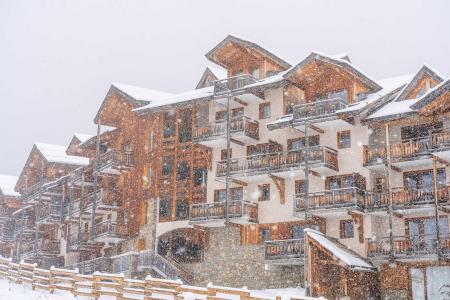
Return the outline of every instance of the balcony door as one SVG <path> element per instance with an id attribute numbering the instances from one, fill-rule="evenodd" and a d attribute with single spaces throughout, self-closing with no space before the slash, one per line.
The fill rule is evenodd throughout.
<path id="1" fill-rule="evenodd" d="M 429 218 L 413 219 L 408 221 L 409 235 L 411 243 L 411 247 L 413 252 L 425 252 L 426 254 L 430 254 L 435 253 L 436 249 L 436 233 L 437 229 L 436 224 L 434 217 Z M 449 232 L 448 225 L 448 219 L 445 217 L 441 217 L 439 220 L 440 237 L 447 237 Z"/>

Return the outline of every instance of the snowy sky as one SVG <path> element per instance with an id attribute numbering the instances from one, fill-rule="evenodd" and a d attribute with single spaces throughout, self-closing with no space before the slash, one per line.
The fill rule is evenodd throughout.
<path id="1" fill-rule="evenodd" d="M 73 132 L 94 133 L 93 118 L 112 80 L 172 92 L 179 92 L 194 88 L 204 68 L 204 54 L 229 33 L 252 40 L 294 64 L 312 50 L 333 54 L 346 52 L 361 69 L 376 79 L 415 72 L 424 61 L 446 76 L 450 75 L 450 1 L 394 1 L 390 0 L 364 1 L 357 0 L 337 1 L 303 0 L 283 1 L 241 0 L 216 1 L 84 0 L 42 0 L 38 1 L 0 0 L 0 135 L 0 174 L 19 174 L 34 141 L 62 144 L 67 144 Z"/>

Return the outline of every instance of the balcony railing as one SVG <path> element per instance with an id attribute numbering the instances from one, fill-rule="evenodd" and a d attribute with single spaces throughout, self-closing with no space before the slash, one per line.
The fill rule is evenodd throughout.
<path id="1" fill-rule="evenodd" d="M 419 258 L 423 256 L 437 255 L 437 240 L 436 235 L 425 235 L 421 236 L 393 236 L 393 249 L 392 253 L 395 258 Z M 389 237 L 382 237 L 384 238 L 367 239 L 367 253 L 368 257 L 373 258 L 386 259 L 390 256 L 391 250 Z M 440 237 L 440 245 L 441 253 L 445 255 L 450 255 L 450 238 L 447 234 Z"/>
<path id="2" fill-rule="evenodd" d="M 61 204 L 62 203 L 54 202 L 48 205 L 42 206 L 37 210 L 36 216 L 36 220 L 40 222 L 60 222 L 63 215 L 63 208 Z"/>
<path id="3" fill-rule="evenodd" d="M 223 219 L 225 218 L 226 204 L 223 202 L 216 202 L 212 203 L 208 203 L 192 204 L 190 208 L 190 214 L 189 219 L 193 222 L 213 220 Z M 256 222 L 258 217 L 258 208 L 257 203 L 255 203 L 243 200 L 233 200 L 229 202 L 228 209 L 228 214 L 229 218 L 244 218 L 251 222 Z"/>
<path id="4" fill-rule="evenodd" d="M 310 193 L 305 198 L 305 194 L 299 194 L 295 195 L 294 206 L 295 211 L 314 210 L 318 209 L 359 207 L 362 208 L 366 206 L 366 200 L 367 192 L 355 187 L 346 188 L 336 189 Z"/>
<path id="5" fill-rule="evenodd" d="M 242 134 L 256 140 L 259 140 L 259 124 L 257 121 L 253 120 L 246 116 L 236 118 L 232 118 L 230 126 L 230 132 L 232 136 L 238 134 Z M 201 142 L 201 141 L 217 139 L 218 138 L 225 137 L 227 130 L 227 121 L 219 121 L 221 122 L 216 122 L 206 127 L 195 128 L 193 132 L 193 137 L 194 141 Z"/>
<path id="6" fill-rule="evenodd" d="M 105 189 L 100 189 L 99 191 L 95 192 L 92 193 L 87 196 L 87 205 L 85 211 L 89 211 L 92 210 L 92 204 L 95 200 L 97 210 L 98 209 L 103 208 L 107 208 L 111 209 L 116 208 L 121 205 L 120 200 L 115 193 L 109 190 Z"/>
<path id="7" fill-rule="evenodd" d="M 66 268 L 70 269 L 74 269 L 78 268 L 80 274 L 91 274 L 98 271 L 99 272 L 111 273 L 112 271 L 112 263 L 110 258 L 104 257 L 101 257 L 89 260 L 66 266 Z"/>
<path id="8" fill-rule="evenodd" d="M 303 167 L 306 160 L 306 149 L 300 149 L 284 152 L 279 152 L 264 154 L 259 154 L 241 158 L 231 159 L 230 174 L 242 174 L 254 172 L 281 171 L 290 170 L 293 168 Z M 311 165 L 322 164 L 324 166 L 334 170 L 338 170 L 337 151 L 325 146 L 314 146 L 309 148 L 309 156 L 308 163 Z M 226 176 L 226 161 L 219 161 L 217 167 L 217 176 Z"/>
<path id="9" fill-rule="evenodd" d="M 14 239 L 15 224 L 15 220 L 12 218 L 3 218 L 5 219 L 1 220 L 1 224 L 0 229 L 1 227 L 0 236 L 0 242 L 6 242 L 13 241 Z"/>
<path id="10" fill-rule="evenodd" d="M 288 239 L 290 240 L 267 241 L 264 243 L 265 253 L 265 260 L 268 261 L 286 260 L 297 259 L 295 260 L 303 259 L 305 254 L 304 249 L 304 239 Z"/>
<path id="11" fill-rule="evenodd" d="M 402 141 L 403 142 L 392 143 L 390 148 L 391 160 L 392 163 L 403 161 L 411 160 L 422 157 L 426 157 L 431 153 L 445 149 L 450 149 L 450 133 L 446 131 L 442 132 L 434 133 L 427 137 L 411 139 Z M 364 146 L 363 151 L 363 160 L 364 166 L 369 166 L 375 164 L 385 163 L 387 158 L 387 152 L 385 146 L 372 147 L 368 146 Z"/>
<path id="12" fill-rule="evenodd" d="M 128 233 L 127 232 L 126 228 L 124 225 L 120 225 L 115 222 L 113 222 L 109 220 L 98 223 L 99 224 L 95 224 L 94 231 L 95 238 L 108 236 L 113 238 L 115 237 L 119 237 L 123 236 Z"/>
<path id="13" fill-rule="evenodd" d="M 431 204 L 435 202 L 435 195 L 434 188 L 424 189 L 412 189 L 394 188 L 392 191 L 392 203 L 394 207 L 410 207 L 422 205 L 427 204 Z M 450 186 L 440 186 L 437 190 L 438 201 L 441 203 L 450 203 Z"/>
<path id="14" fill-rule="evenodd" d="M 294 106 L 293 113 L 294 122 L 302 120 L 309 120 L 318 119 L 335 115 L 337 111 L 344 108 L 348 105 L 347 101 L 343 99 L 338 97 L 339 98 L 334 98 L 296 105 Z"/>
<path id="15" fill-rule="evenodd" d="M 224 95 L 229 93 L 232 92 L 237 92 L 241 90 L 247 85 L 255 83 L 258 80 L 248 74 L 244 74 L 236 76 L 220 80 L 214 82 L 214 93 L 216 96 L 220 95 Z"/>
<path id="16" fill-rule="evenodd" d="M 16 220 L 15 233 L 16 234 L 20 233 L 23 229 L 24 232 L 29 231 L 34 231 L 35 229 L 35 223 L 31 216 L 24 216 L 21 218 Z"/>
<path id="17" fill-rule="evenodd" d="M 98 170 L 102 171 L 106 169 L 111 169 L 109 168 L 115 169 L 128 168 L 132 167 L 134 162 L 133 157 L 133 152 L 127 152 L 116 150 L 110 150 L 100 156 L 98 166 L 97 165 Z"/>

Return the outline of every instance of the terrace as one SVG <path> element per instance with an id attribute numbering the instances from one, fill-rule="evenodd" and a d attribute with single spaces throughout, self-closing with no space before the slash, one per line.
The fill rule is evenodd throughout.
<path id="1" fill-rule="evenodd" d="M 306 149 L 301 149 L 282 152 L 278 152 L 263 154 L 258 154 L 240 158 L 232 159 L 230 167 L 230 175 L 234 178 L 245 181 L 259 180 L 262 177 L 267 177 L 269 173 L 280 177 L 287 178 L 296 177 L 300 178 L 304 177 L 304 168 L 306 161 Z M 319 145 L 315 146 L 309 148 L 308 163 L 311 170 L 325 176 L 335 174 L 338 170 L 337 151 L 328 147 Z M 220 161 L 217 165 L 217 171 L 216 175 L 219 179 L 226 175 L 227 166 L 226 161 Z"/>
<path id="2" fill-rule="evenodd" d="M 216 202 L 212 203 L 208 203 L 192 204 L 190 207 L 189 219 L 191 223 L 198 223 L 210 221 L 223 221 L 225 218 L 226 206 L 226 202 Z M 258 207 L 257 203 L 241 200 L 231 200 L 228 205 L 228 217 L 235 221 L 241 220 L 249 222 L 257 222 L 258 216 Z"/>
<path id="3" fill-rule="evenodd" d="M 265 259 L 266 263 L 278 265 L 283 265 L 302 264 L 304 263 L 305 251 L 304 253 L 305 248 L 304 239 L 291 239 L 287 240 L 265 241 L 264 243 Z"/>
<path id="4" fill-rule="evenodd" d="M 195 128 L 193 132 L 193 138 L 194 142 L 210 147 L 222 147 L 226 146 L 227 121 L 220 120 L 205 127 Z M 253 143 L 259 140 L 259 125 L 257 121 L 253 120 L 246 116 L 231 119 L 230 132 L 231 140 L 242 144 Z"/>

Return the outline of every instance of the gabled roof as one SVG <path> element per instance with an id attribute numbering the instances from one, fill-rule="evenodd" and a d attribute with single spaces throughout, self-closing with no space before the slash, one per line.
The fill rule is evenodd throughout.
<path id="1" fill-rule="evenodd" d="M 184 104 L 189 101 L 198 101 L 213 100 L 214 88 L 212 85 L 208 87 L 202 88 L 189 91 L 178 94 L 173 97 L 169 98 L 159 101 L 155 101 L 147 105 L 133 110 L 134 111 L 140 114 L 145 113 L 151 110 L 172 107 Z"/>
<path id="2" fill-rule="evenodd" d="M 73 138 L 77 138 L 80 143 L 84 143 L 85 142 L 94 136 L 94 135 L 89 134 L 75 133 L 74 134 Z"/>
<path id="3" fill-rule="evenodd" d="M 101 112 L 105 106 L 108 99 L 111 94 L 115 92 L 120 94 L 124 100 L 131 104 L 135 108 L 143 106 L 148 104 L 153 101 L 158 101 L 173 96 L 173 94 L 155 90 L 144 88 L 126 84 L 115 82 L 111 84 L 110 88 L 97 113 L 94 119 L 94 122 L 97 123 Z"/>
<path id="4" fill-rule="evenodd" d="M 224 69 L 219 67 L 215 67 L 207 66 L 205 70 L 202 75 L 202 76 L 197 85 L 196 88 L 197 89 L 205 87 L 205 83 L 209 76 L 213 81 L 227 78 L 227 71 Z"/>
<path id="5" fill-rule="evenodd" d="M 421 109 L 430 103 L 435 99 L 439 97 L 445 93 L 450 91 L 450 79 L 446 79 L 448 80 L 442 82 L 434 87 L 427 93 L 418 98 L 416 103 L 414 103 L 411 107 L 412 109 L 419 110 Z"/>
<path id="6" fill-rule="evenodd" d="M 299 63 L 282 75 L 286 79 L 288 79 L 295 74 L 297 70 L 301 69 L 308 64 L 316 60 L 320 61 L 337 66 L 344 69 L 348 72 L 357 77 L 368 86 L 371 90 L 373 92 L 379 91 L 382 87 L 367 75 L 362 72 L 356 67 L 352 64 L 348 60 L 316 52 L 311 52 L 308 56 Z"/>
<path id="7" fill-rule="evenodd" d="M 221 64 L 214 60 L 214 53 L 224 46 L 228 43 L 235 43 L 245 47 L 254 49 L 258 51 L 264 55 L 268 57 L 281 66 L 287 69 L 291 67 L 289 63 L 257 44 L 253 42 L 237 37 L 233 35 L 229 35 L 211 50 L 205 55 L 208 59 L 218 64 Z M 222 66 L 225 67 L 227 66 Z"/>
<path id="8" fill-rule="evenodd" d="M 425 64 L 415 73 L 415 75 L 414 76 L 398 95 L 395 100 L 396 101 L 405 100 L 405 97 L 412 91 L 419 81 L 423 76 L 427 75 L 437 81 L 435 82 L 441 83 L 444 79 L 445 78 L 429 66 Z"/>
<path id="9" fill-rule="evenodd" d="M 69 155 L 66 154 L 66 147 L 58 145 L 43 143 L 35 143 L 34 147 L 40 152 L 46 161 L 50 163 L 54 163 L 70 165 L 74 165 L 85 166 L 89 164 L 89 158 Z"/>
<path id="10" fill-rule="evenodd" d="M 0 174 L 0 195 L 2 195 L 14 197 L 19 197 L 21 193 L 15 192 L 14 188 L 17 182 L 18 178 L 17 176 L 3 175 Z"/>
<path id="11" fill-rule="evenodd" d="M 334 258 L 342 262 L 347 269 L 354 271 L 359 271 L 372 272 L 376 271 L 376 267 L 375 267 L 367 262 L 361 257 L 358 254 L 347 248 L 335 239 L 326 236 L 320 232 L 312 229 L 305 229 L 306 236 L 311 239 L 318 244 L 330 254 Z"/>

